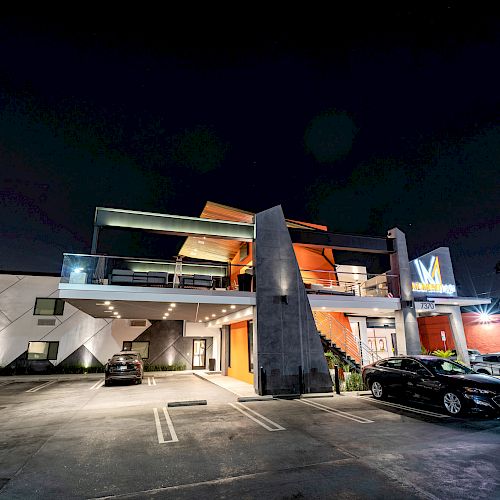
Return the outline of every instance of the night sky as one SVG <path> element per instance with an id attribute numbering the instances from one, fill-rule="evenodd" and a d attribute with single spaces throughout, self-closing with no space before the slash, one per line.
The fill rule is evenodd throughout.
<path id="1" fill-rule="evenodd" d="M 500 104 L 500 18 L 492 12 L 459 8 L 452 1 L 430 11 L 405 9 L 347 15 L 314 25 L 308 20 L 251 28 L 234 25 L 228 34 L 217 28 L 187 31 L 171 20 L 166 28 L 114 30 L 114 25 L 93 26 L 9 16 L 0 19 L 0 270 L 59 272 L 64 252 L 89 253 L 94 207 L 101 206 L 198 216 L 206 199 L 256 212 L 281 203 L 287 217 L 326 224 L 332 231 L 382 236 L 394 225 L 406 232 L 411 259 L 438 246 L 450 246 L 461 295 L 499 296 L 500 280 L 494 266 L 500 259 Z M 178 241 L 118 234 L 103 238 L 106 253 L 170 258 L 178 248 Z"/>

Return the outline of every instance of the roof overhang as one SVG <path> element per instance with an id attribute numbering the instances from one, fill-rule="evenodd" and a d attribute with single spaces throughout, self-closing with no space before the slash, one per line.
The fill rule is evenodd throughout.
<path id="1" fill-rule="evenodd" d="M 95 214 L 94 224 L 98 227 L 109 227 L 146 230 L 169 234 L 185 236 L 212 237 L 242 241 L 252 241 L 254 237 L 254 224 L 248 223 L 173 215 L 97 207 Z"/>
<path id="2" fill-rule="evenodd" d="M 471 297 L 448 297 L 444 298 L 438 297 L 428 297 L 427 301 L 433 302 L 437 305 L 456 306 L 464 306 L 483 305 L 487 305 L 491 303 L 491 299 L 482 299 Z"/>

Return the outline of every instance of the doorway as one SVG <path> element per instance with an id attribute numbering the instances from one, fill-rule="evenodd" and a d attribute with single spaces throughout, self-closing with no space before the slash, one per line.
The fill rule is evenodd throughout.
<path id="1" fill-rule="evenodd" d="M 206 366 L 206 339 L 193 339 L 193 356 L 192 369 L 204 369 Z"/>

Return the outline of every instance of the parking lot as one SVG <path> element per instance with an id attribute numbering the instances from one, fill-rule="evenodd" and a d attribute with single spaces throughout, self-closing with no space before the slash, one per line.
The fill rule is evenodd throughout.
<path id="1" fill-rule="evenodd" d="M 282 498 L 500 498 L 500 419 L 451 419 L 437 410 L 392 401 L 378 402 L 367 396 L 342 396 L 288 400 L 238 402 L 236 395 L 191 374 L 169 373 L 161 375 L 145 375 L 143 385 L 118 385 L 104 388 L 102 376 L 77 377 L 65 380 L 47 376 L 37 380 L 0 378 L 0 498 L 197 498 L 201 497 Z M 169 407 L 170 402 L 207 399 L 207 406 Z"/>

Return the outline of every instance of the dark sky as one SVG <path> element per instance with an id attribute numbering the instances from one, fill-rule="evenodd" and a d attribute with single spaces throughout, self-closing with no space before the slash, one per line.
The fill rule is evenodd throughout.
<path id="1" fill-rule="evenodd" d="M 444 2 L 431 10 L 407 9 L 350 13 L 321 22 L 320 11 L 315 20 L 254 27 L 233 26 L 228 34 L 216 26 L 188 30 L 171 20 L 168 27 L 113 31 L 114 25 L 91 26 L 54 20 L 14 17 L 0 18 L 0 270 L 59 272 L 63 252 L 89 252 L 95 205 L 197 216 L 207 199 L 257 212 L 281 203 L 287 217 L 324 223 L 333 231 L 379 235 L 395 225 L 407 233 L 410 258 L 440 246 L 450 246 L 462 294 L 499 295 L 500 281 L 493 268 L 500 259 L 500 212 L 499 179 L 500 139 L 499 102 L 500 18 L 491 12 Z M 116 248 L 119 237 L 108 239 L 110 252 L 137 255 L 142 244 L 151 255 L 170 257 L 177 247 L 134 235 L 124 248 Z"/>

